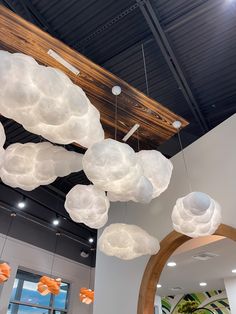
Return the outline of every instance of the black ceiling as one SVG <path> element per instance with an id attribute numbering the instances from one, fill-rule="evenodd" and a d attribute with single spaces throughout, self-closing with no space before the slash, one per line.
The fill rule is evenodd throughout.
<path id="1" fill-rule="evenodd" d="M 192 142 L 236 112 L 236 0 L 230 0 L 94 0 L 2 0 L 0 2 L 24 18 L 35 24 L 120 77 L 147 94 L 147 86 L 145 81 L 143 55 L 146 60 L 149 96 L 160 102 L 178 114 L 189 120 L 190 124 L 182 133 L 182 138 L 185 146 Z M 6 119 L 2 118 L 7 133 L 8 141 L 7 145 L 13 142 L 41 141 L 40 138 L 25 131 L 18 125 Z M 51 188 L 61 190 L 61 197 L 75 184 L 88 182 L 85 176 L 82 172 L 56 181 Z M 169 156 L 173 156 L 179 149 L 177 138 L 173 138 L 157 148 Z M 68 149 L 76 149 L 72 146 L 67 146 Z"/>
<path id="2" fill-rule="evenodd" d="M 236 0 L 89 0 L 19 0 L 1 0 L 0 2 L 24 18 L 30 21 L 106 68 L 145 93 L 147 92 L 144 72 L 142 46 L 143 45 L 147 68 L 149 95 L 169 108 L 189 120 L 190 126 L 182 133 L 186 145 L 193 141 L 234 113 L 236 106 L 236 91 L 235 87 L 236 73 Z M 168 156 L 175 154 L 178 149 L 173 140 L 159 148 Z"/>

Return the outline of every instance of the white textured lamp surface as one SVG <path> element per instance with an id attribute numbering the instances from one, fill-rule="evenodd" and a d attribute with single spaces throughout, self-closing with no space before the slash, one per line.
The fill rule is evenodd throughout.
<path id="1" fill-rule="evenodd" d="M 87 150 L 83 158 L 83 168 L 88 178 L 97 186 L 101 189 L 108 192 L 108 196 L 111 201 L 132 201 L 144 203 L 148 203 L 154 198 L 160 195 L 168 186 L 172 172 L 173 167 L 170 161 L 157 151 L 142 151 L 136 154 L 134 151 L 129 145 L 110 139 L 105 140 L 95 144 Z"/>
<path id="2" fill-rule="evenodd" d="M 106 139 L 95 144 L 88 149 L 83 158 L 83 168 L 88 178 L 98 187 L 104 191 L 108 191 L 116 193 L 125 193 L 128 191 L 132 191 L 133 187 L 137 184 L 142 174 L 142 169 L 138 162 L 138 160 L 134 151 L 130 146 L 124 143 L 121 143 L 112 139 Z"/>
<path id="3" fill-rule="evenodd" d="M 67 195 L 65 203 L 65 208 L 69 214 L 72 220 L 78 223 L 83 223 L 91 228 L 97 229 L 103 227 L 106 223 L 108 219 L 108 212 L 110 205 L 109 201 L 104 192 L 100 190 L 93 185 L 77 185 L 71 189 Z"/>
<path id="4" fill-rule="evenodd" d="M 100 121 L 100 113 L 90 102 L 83 90 L 72 82 L 64 73 L 56 69 L 39 65 L 34 59 L 26 55 L 18 53 L 12 54 L 5 51 L 0 51 L 0 110 L 1 114 L 16 121 L 24 126 L 25 129 L 33 133 L 41 135 L 50 141 L 61 144 L 67 144 L 75 142 L 87 147 L 100 140 L 104 139 L 104 133 Z"/>
<path id="5" fill-rule="evenodd" d="M 114 256 L 126 260 L 130 260 L 143 255 L 153 255 L 157 253 L 160 249 L 159 242 L 157 239 L 149 235 L 146 231 L 135 225 L 131 225 L 119 223 L 115 223 L 117 224 L 112 224 L 105 228 L 103 232 L 98 241 L 98 248 L 105 254 L 110 256 Z"/>
<path id="6" fill-rule="evenodd" d="M 176 204 L 173 209 L 172 218 L 173 226 L 176 231 L 184 234 L 188 236 L 193 238 L 210 235 L 214 233 L 219 226 L 221 222 L 221 208 L 219 204 L 209 196 L 207 194 L 200 192 L 192 192 L 186 196 L 177 200 Z"/>
<path id="7" fill-rule="evenodd" d="M 137 155 L 140 163 L 143 169 L 145 177 L 151 182 L 153 187 L 153 191 L 152 198 L 156 198 L 157 197 L 163 192 L 166 190 L 170 182 L 171 177 L 173 168 L 171 161 L 158 151 L 154 150 L 143 150 L 137 153 Z"/>
<path id="8" fill-rule="evenodd" d="M 38 144 L 32 143 L 22 144 L 18 143 L 10 145 L 5 151 L 2 167 L 0 170 L 0 176 L 3 182 L 8 185 L 15 188 L 20 188 L 24 190 L 30 191 L 41 185 L 46 185 L 51 183 L 58 177 L 69 175 L 70 173 L 82 170 L 82 155 L 77 153 L 68 151 L 61 147 L 53 145 L 48 142 L 36 143 Z"/>
<path id="9" fill-rule="evenodd" d="M 0 125 L 0 168 L 3 162 L 5 151 L 3 147 L 5 143 L 6 139 L 5 131 L 3 126 L 1 122 Z"/>
<path id="10" fill-rule="evenodd" d="M 138 182 L 131 187 L 133 188 L 122 193 L 118 193 L 108 192 L 108 198 L 113 202 L 119 201 L 122 202 L 133 201 L 141 203 L 149 203 L 152 199 L 153 191 L 153 187 L 151 183 L 146 177 L 142 176 L 141 176 Z"/>

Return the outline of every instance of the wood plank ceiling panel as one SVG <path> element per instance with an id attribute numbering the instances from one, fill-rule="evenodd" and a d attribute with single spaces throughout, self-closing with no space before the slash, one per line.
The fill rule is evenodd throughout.
<path id="1" fill-rule="evenodd" d="M 180 120 L 184 128 L 188 123 L 186 120 L 175 114 L 156 101 L 150 98 L 130 85 L 108 71 L 99 66 L 58 40 L 54 38 L 34 25 L 28 22 L 4 7 L 0 5 L 0 47 L 11 52 L 20 52 L 31 56 L 42 64 L 58 68 L 65 72 L 71 79 L 74 83 L 79 85 L 86 93 L 91 101 L 101 113 L 101 121 L 106 133 L 106 137 L 114 137 L 115 119 L 114 120 L 115 102 L 115 97 L 111 92 L 111 88 L 116 85 L 121 86 L 122 92 L 118 99 L 118 120 L 117 125 L 118 135 L 118 139 L 128 132 L 131 127 L 136 123 L 140 124 L 139 137 L 141 147 L 150 148 L 156 147 L 170 138 L 177 132 L 172 126 L 172 122 L 176 120 Z M 81 71 L 78 77 L 68 70 L 47 54 L 49 49 L 53 50 L 75 67 Z M 135 133 L 134 137 L 138 136 Z"/>

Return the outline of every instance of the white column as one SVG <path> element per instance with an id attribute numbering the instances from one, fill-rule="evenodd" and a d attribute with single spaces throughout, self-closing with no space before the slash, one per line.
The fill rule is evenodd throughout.
<path id="1" fill-rule="evenodd" d="M 236 313 L 236 281 L 236 277 L 230 277 L 232 278 L 228 278 L 224 279 L 225 287 L 227 296 L 229 301 L 229 305 L 231 310 L 231 313 Z"/>
<path id="2" fill-rule="evenodd" d="M 155 304 L 154 302 L 155 306 L 155 314 L 162 314 L 162 308 L 161 297 L 157 295 L 155 297 Z"/>

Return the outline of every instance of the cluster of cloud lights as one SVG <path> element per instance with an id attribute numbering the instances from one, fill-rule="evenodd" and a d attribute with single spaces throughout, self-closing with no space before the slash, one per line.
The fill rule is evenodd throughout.
<path id="1" fill-rule="evenodd" d="M 37 290 L 41 295 L 45 296 L 49 294 L 57 295 L 60 293 L 61 279 L 59 278 L 56 279 L 48 277 L 49 276 L 42 276 L 39 281 L 37 285 Z"/>
<path id="2" fill-rule="evenodd" d="M 221 208 L 219 204 L 208 195 L 204 193 L 200 192 L 192 192 L 186 196 L 178 199 L 172 213 L 172 218 L 173 226 L 176 231 L 184 234 L 192 238 L 210 235 L 216 231 L 220 224 L 222 219 L 221 214 Z"/>
<path id="3" fill-rule="evenodd" d="M 172 163 L 159 152 L 154 150 L 146 151 L 141 151 L 137 153 L 128 145 L 111 139 L 106 139 L 91 146 L 86 152 L 83 158 L 83 168 L 87 176 L 93 184 L 102 190 L 108 192 L 108 198 L 112 201 L 132 201 L 144 203 L 148 203 L 154 198 L 158 196 L 164 191 L 166 190 L 169 184 L 173 168 Z"/>
<path id="4" fill-rule="evenodd" d="M 80 289 L 80 293 L 79 298 L 80 296 L 80 301 L 85 304 L 90 304 L 94 302 L 94 291 L 90 289 L 86 288 L 82 288 Z"/>
<path id="5" fill-rule="evenodd" d="M 4 150 L 3 146 L 7 137 L 1 124 L 0 127 L 0 176 L 3 182 L 9 186 L 30 191 L 42 185 L 50 184 L 58 177 L 65 176 L 83 169 L 89 179 L 95 185 L 76 185 L 66 196 L 65 207 L 72 219 L 79 223 L 83 223 L 92 228 L 100 228 L 107 224 L 110 201 L 131 201 L 143 203 L 148 203 L 167 189 L 171 178 L 173 166 L 171 162 L 159 152 L 154 150 L 143 150 L 137 153 L 128 145 L 112 139 L 104 139 L 104 132 L 100 122 L 100 113 L 90 102 L 83 90 L 72 82 L 64 73 L 56 69 L 40 65 L 32 58 L 26 55 L 18 53 L 12 54 L 5 51 L 0 51 L 0 113 L 22 124 L 25 129 L 55 143 L 64 144 L 76 142 L 83 146 L 88 148 L 84 156 L 47 142 L 39 143 L 14 144 L 9 146 Z M 221 209 L 217 202 L 204 193 L 194 192 L 177 200 L 172 215 L 174 229 L 193 238 L 214 233 L 221 221 Z M 113 224 L 105 228 L 98 242 L 98 246 L 105 254 L 127 260 L 148 254 L 156 254 L 159 249 L 159 241 L 142 229 L 134 225 L 122 224 Z"/>
<path id="6" fill-rule="evenodd" d="M 131 225 L 119 223 L 115 223 L 108 226 L 104 230 L 98 241 L 98 248 L 105 254 L 110 256 L 114 256 L 124 260 L 130 260 L 138 257 L 144 255 L 154 255 L 158 253 L 160 246 L 158 240 L 147 233 L 146 231 L 135 225 Z"/>
<path id="7" fill-rule="evenodd" d="M 85 147 L 88 147 L 94 143 L 104 138 L 104 132 L 100 122 L 100 113 L 90 102 L 83 90 L 72 82 L 64 73 L 57 69 L 40 65 L 31 57 L 20 53 L 16 53 L 12 54 L 6 51 L 0 51 L 0 96 L 1 100 L 0 105 L 0 110 L 1 114 L 18 122 L 27 130 L 31 132 L 42 136 L 52 142 L 60 144 L 67 144 L 76 142 Z"/>
<path id="8" fill-rule="evenodd" d="M 109 199 L 106 197 L 105 192 L 100 190 L 93 185 L 75 185 L 69 192 L 66 197 L 65 208 L 69 214 L 72 220 L 78 223 L 83 223 L 92 228 L 97 229 L 103 227 L 107 223 L 108 217 L 108 212 L 110 205 Z"/>
<path id="9" fill-rule="evenodd" d="M 46 185 L 52 183 L 57 177 L 66 176 L 72 172 L 76 172 L 82 170 L 82 155 L 77 153 L 68 151 L 62 147 L 56 146 L 48 142 L 42 142 L 40 143 L 28 143 L 24 144 L 16 143 L 8 146 L 5 152 L 1 168 L 0 169 L 0 176 L 3 182 L 8 185 L 15 188 L 20 188 L 27 191 L 30 191 L 42 185 Z"/>

